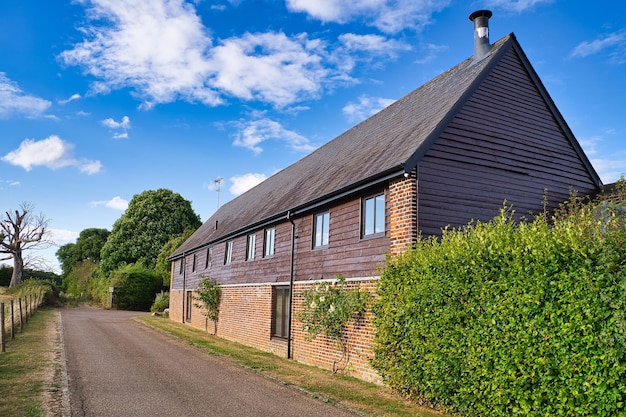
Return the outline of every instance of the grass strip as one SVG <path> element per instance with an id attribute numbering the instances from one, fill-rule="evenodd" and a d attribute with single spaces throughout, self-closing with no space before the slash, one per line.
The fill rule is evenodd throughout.
<path id="1" fill-rule="evenodd" d="M 53 364 L 51 354 L 52 346 L 50 334 L 51 323 L 55 322 L 58 312 L 54 309 L 40 309 L 29 321 L 22 332 L 17 333 L 16 337 L 7 341 L 5 353 L 0 353 L 0 416 L 22 417 L 20 416 L 37 417 L 43 415 L 43 407 L 44 391 L 49 388 L 46 381 Z"/>
<path id="2" fill-rule="evenodd" d="M 284 384 L 300 388 L 313 397 L 329 403 L 352 409 L 365 416 L 443 417 L 442 414 L 419 406 L 406 400 L 385 387 L 343 375 L 333 373 L 323 369 L 303 364 L 277 356 L 271 353 L 261 351 L 211 335 L 203 331 L 162 317 L 144 316 L 135 319 L 145 324 L 182 340 L 191 345 L 200 349 L 209 354 L 219 355 L 236 363 L 279 381 Z"/>

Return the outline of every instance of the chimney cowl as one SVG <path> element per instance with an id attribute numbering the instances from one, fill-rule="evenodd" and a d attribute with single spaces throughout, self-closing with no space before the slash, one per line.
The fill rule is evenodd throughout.
<path id="1" fill-rule="evenodd" d="M 469 20 L 474 23 L 474 55 L 473 60 L 476 62 L 482 59 L 487 55 L 491 48 L 489 41 L 489 20 L 492 16 L 492 12 L 489 10 L 479 10 L 474 12 L 469 16 Z"/>

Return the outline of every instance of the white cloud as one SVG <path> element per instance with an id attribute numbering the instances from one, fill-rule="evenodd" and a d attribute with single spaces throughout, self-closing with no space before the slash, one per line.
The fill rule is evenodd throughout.
<path id="1" fill-rule="evenodd" d="M 333 72 L 323 66 L 322 59 L 325 53 L 320 42 L 308 39 L 304 34 L 290 39 L 283 33 L 270 33 L 252 34 L 248 33 L 238 38 L 229 38 L 211 51 L 211 66 L 215 74 L 211 82 L 214 87 L 228 94 L 246 100 L 261 100 L 282 107 L 300 100 L 317 97 L 325 81 Z"/>
<path id="2" fill-rule="evenodd" d="M 232 195 L 237 196 L 247 191 L 260 183 L 268 177 L 266 175 L 258 173 L 249 173 L 238 176 L 234 176 L 230 178 L 232 184 L 229 190 Z"/>
<path id="3" fill-rule="evenodd" d="M 626 152 L 622 152 L 617 154 L 615 158 L 611 159 L 605 159 L 599 158 L 589 160 L 602 180 L 604 184 L 608 184 L 617 181 L 620 177 L 625 176 L 626 178 Z"/>
<path id="4" fill-rule="evenodd" d="M 235 135 L 234 145 L 246 148 L 251 150 L 256 154 L 260 154 L 263 150 L 259 145 L 263 142 L 269 140 L 285 141 L 294 151 L 309 152 L 315 148 L 307 138 L 293 131 L 287 130 L 279 123 L 270 119 L 265 118 L 251 121 L 242 122 L 237 125 L 239 129 Z"/>
<path id="5" fill-rule="evenodd" d="M 611 57 L 618 63 L 624 63 L 626 60 L 626 29 L 620 31 L 605 35 L 601 38 L 590 41 L 585 41 L 578 44 L 571 52 L 570 57 L 576 58 L 577 57 L 583 58 L 592 55 L 608 51 Z"/>
<path id="6" fill-rule="evenodd" d="M 81 95 L 76 93 L 77 94 L 74 94 L 68 98 L 63 100 L 58 100 L 58 103 L 64 105 L 68 103 L 73 101 L 78 100 L 81 98 Z"/>
<path id="7" fill-rule="evenodd" d="M 357 102 L 350 102 L 343 107 L 343 112 L 351 122 L 356 122 L 364 120 L 393 103 L 396 100 L 385 98 L 362 95 L 359 97 Z"/>
<path id="8" fill-rule="evenodd" d="M 103 167 L 100 161 L 91 161 L 85 160 L 80 163 L 79 168 L 80 172 L 85 173 L 89 175 L 95 174 L 101 171 Z"/>
<path id="9" fill-rule="evenodd" d="M 107 127 L 114 130 L 124 130 L 121 132 L 118 131 L 113 133 L 113 139 L 124 139 L 128 138 L 128 134 L 127 130 L 131 128 L 130 120 L 128 116 L 123 116 L 119 123 L 112 118 L 108 118 L 101 121 L 102 124 Z"/>
<path id="10" fill-rule="evenodd" d="M 59 55 L 66 64 L 81 66 L 85 72 L 101 80 L 91 86 L 96 93 L 105 93 L 113 89 L 132 87 L 143 98 L 147 107 L 157 103 L 166 103 L 181 99 L 215 105 L 220 101 L 215 92 L 205 86 L 205 82 L 210 74 L 207 59 L 207 54 L 211 41 L 192 5 L 181 0 L 138 2 L 112 2 L 104 0 L 91 0 L 87 13 L 93 24 L 82 29 L 87 39 Z"/>
<path id="11" fill-rule="evenodd" d="M 224 39 L 215 45 L 197 14 L 193 4 L 179 0 L 154 0 L 150 2 L 113 2 L 105 0 L 83 0 L 90 22 L 81 30 L 86 38 L 58 56 L 67 65 L 78 66 L 98 81 L 91 84 L 91 93 L 104 94 L 115 89 L 130 88 L 142 102 L 140 108 L 148 109 L 157 104 L 183 100 L 214 106 L 223 103 L 225 96 L 245 100 L 258 100 L 283 108 L 300 101 L 319 97 L 324 88 L 351 80 L 349 74 L 357 58 L 349 55 L 358 54 L 360 59 L 371 62 L 365 55 L 387 58 L 394 57 L 396 52 L 408 48 L 405 44 L 374 35 L 344 35 L 335 45 L 311 38 L 305 33 L 292 36 L 279 32 L 249 33 Z M 430 16 L 431 10 L 425 11 L 432 1 L 418 2 L 419 7 L 413 5 L 413 1 L 402 0 L 398 15 L 402 17 L 407 10 Z M 405 17 L 412 21 L 415 15 Z"/>
<path id="12" fill-rule="evenodd" d="M 51 102 L 31 95 L 25 94 L 16 83 L 7 78 L 5 72 L 0 72 L 0 118 L 7 118 L 11 116 L 20 116 L 32 118 L 40 116 L 51 106 Z"/>
<path id="13" fill-rule="evenodd" d="M 338 0 L 287 0 L 287 7 L 293 12 L 304 12 L 316 19 L 326 22 L 346 23 L 355 20 L 363 21 L 385 33 L 396 33 L 405 29 L 420 30 L 429 23 L 433 13 L 440 11 L 450 4 L 450 0 L 356 0 L 352 1 Z"/>
<path id="14" fill-rule="evenodd" d="M 112 129 L 129 129 L 130 127 L 130 120 L 128 116 L 123 116 L 123 117 L 120 122 L 115 121 L 113 118 L 108 118 L 101 121 L 103 125 Z"/>
<path id="15" fill-rule="evenodd" d="M 4 188 L 4 186 L 14 187 L 19 186 L 22 184 L 18 181 L 10 180 L 0 180 L 0 190 Z"/>
<path id="16" fill-rule="evenodd" d="M 129 202 L 119 196 L 116 196 L 109 200 L 94 201 L 89 204 L 92 206 L 102 206 L 116 210 L 123 211 L 127 209 Z"/>
<path id="17" fill-rule="evenodd" d="M 438 57 L 439 53 L 448 49 L 448 46 L 442 45 L 438 45 L 430 43 L 421 43 L 419 49 L 423 52 L 423 56 L 415 61 L 418 64 L 425 64 L 434 60 Z"/>
<path id="18" fill-rule="evenodd" d="M 53 169 L 57 169 L 70 166 L 74 166 L 78 167 L 80 171 L 89 174 L 100 172 L 101 166 L 100 161 L 78 160 L 73 156 L 73 145 L 63 140 L 56 135 L 52 135 L 47 138 L 39 141 L 29 139 L 25 139 L 16 150 L 10 152 L 3 157 L 2 160 L 16 166 L 20 166 L 29 172 L 34 166 L 43 166 Z"/>
<path id="19" fill-rule="evenodd" d="M 504 10 L 510 12 L 520 13 L 527 9 L 531 8 L 536 5 L 552 3 L 555 0 L 490 0 L 486 3 L 488 8 L 499 8 Z"/>
<path id="20" fill-rule="evenodd" d="M 79 236 L 79 232 L 69 231 L 71 230 L 57 229 L 49 229 L 50 237 L 52 241 L 53 241 L 58 245 L 62 244 L 75 242 Z"/>

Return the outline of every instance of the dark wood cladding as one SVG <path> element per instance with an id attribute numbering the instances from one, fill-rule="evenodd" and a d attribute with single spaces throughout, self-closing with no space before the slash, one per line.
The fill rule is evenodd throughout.
<path id="1" fill-rule="evenodd" d="M 424 234 L 440 234 L 440 228 L 448 224 L 455 227 L 465 225 L 471 220 L 487 221 L 494 217 L 506 201 L 520 217 L 536 214 L 543 210 L 544 193 L 547 193 L 548 208 L 553 208 L 569 198 L 571 191 L 586 194 L 595 193 L 596 186 L 572 145 L 517 56 L 514 49 L 510 49 L 447 127 L 421 160 L 418 169 L 418 207 L 419 226 Z"/>
<path id="2" fill-rule="evenodd" d="M 355 198 L 329 208 L 329 245 L 324 248 L 314 249 L 312 232 L 314 215 L 322 211 L 293 219 L 296 233 L 294 264 L 294 281 L 332 278 L 337 274 L 343 274 L 346 278 L 357 277 L 366 277 L 378 275 L 378 267 L 384 263 L 386 254 L 389 249 L 389 220 L 387 212 L 385 236 L 371 239 L 360 239 L 360 198 Z M 275 254 L 271 257 L 263 259 L 264 229 L 256 230 L 255 260 L 246 261 L 247 235 L 238 237 L 233 240 L 232 261 L 230 265 L 224 265 L 226 243 L 220 243 L 212 246 L 212 262 L 210 267 L 205 269 L 207 248 L 196 251 L 196 269 L 192 271 L 193 254 L 187 255 L 187 263 L 184 277 L 186 289 L 195 289 L 202 278 L 207 276 L 215 279 L 222 284 L 240 284 L 286 282 L 290 280 L 291 246 L 292 224 L 286 220 L 275 225 Z M 180 259 L 175 263 L 172 289 L 183 289 L 183 275 L 180 271 Z"/>

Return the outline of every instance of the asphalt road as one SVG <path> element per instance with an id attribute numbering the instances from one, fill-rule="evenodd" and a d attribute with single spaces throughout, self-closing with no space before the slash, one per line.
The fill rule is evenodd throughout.
<path id="1" fill-rule="evenodd" d="M 347 411 L 312 398 L 304 393 L 221 359 L 204 353 L 172 338 L 134 322 L 131 318 L 142 313 L 79 308 L 62 310 L 64 353 L 68 377 L 71 416 L 143 417 L 168 416 L 231 416 L 235 417 L 254 416 L 355 416 Z"/>

